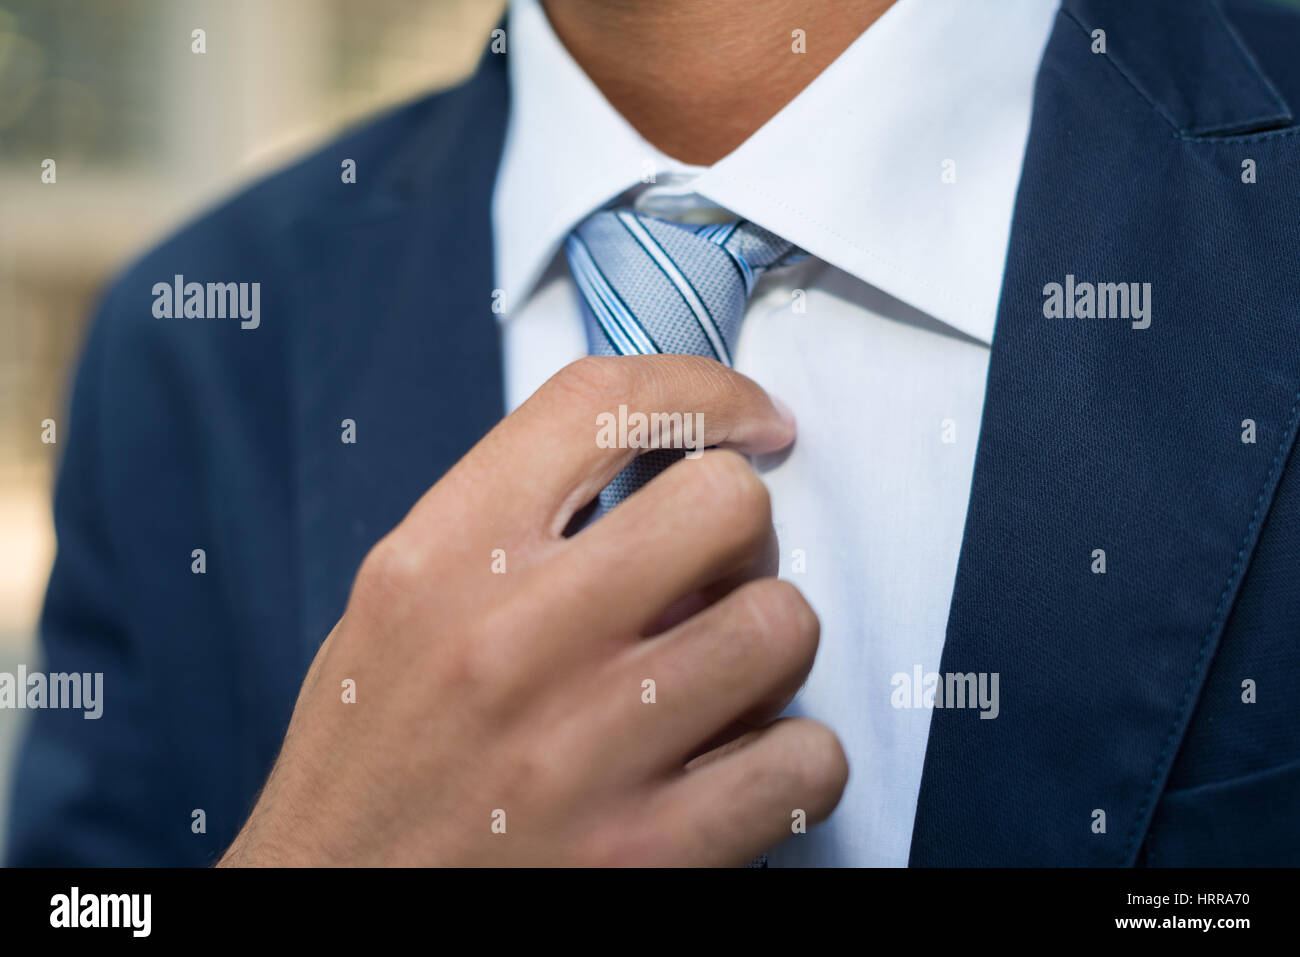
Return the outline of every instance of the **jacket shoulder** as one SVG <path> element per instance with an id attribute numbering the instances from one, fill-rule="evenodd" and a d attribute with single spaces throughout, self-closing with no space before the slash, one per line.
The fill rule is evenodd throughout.
<path id="1" fill-rule="evenodd" d="M 454 90 L 425 97 L 404 105 L 349 130 L 285 166 L 262 177 L 200 213 L 152 247 L 121 273 L 118 283 L 141 271 L 151 275 L 174 261 L 185 261 L 194 251 L 215 259 L 214 265 L 244 261 L 255 263 L 263 244 L 260 238 L 280 231 L 296 221 L 364 205 L 383 189 L 388 169 L 431 124 L 438 124 L 438 114 L 456 94 Z M 356 174 L 353 182 L 345 181 L 343 164 L 347 159 L 355 163 Z"/>
<path id="2" fill-rule="evenodd" d="M 83 360 L 103 362 L 106 377 L 184 382 L 201 369 L 220 378 L 256 379 L 263 373 L 280 378 L 286 343 L 298 322 L 292 279 L 302 258 L 311 256 L 311 224 L 341 220 L 361 209 L 380 208 L 398 165 L 456 119 L 462 86 L 399 106 L 340 135 L 279 170 L 271 172 L 192 218 L 123 268 L 106 289 L 92 321 Z M 192 318 L 179 312 L 193 282 L 199 284 L 206 302 L 229 303 L 223 318 Z M 244 332 L 240 317 L 230 315 L 238 295 L 248 294 L 256 287 L 259 315 L 278 317 Z M 345 159 L 355 163 L 355 182 L 343 176 Z"/>

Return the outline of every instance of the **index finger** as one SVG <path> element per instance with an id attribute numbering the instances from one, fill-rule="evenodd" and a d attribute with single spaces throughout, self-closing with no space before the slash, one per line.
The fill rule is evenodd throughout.
<path id="1" fill-rule="evenodd" d="M 508 518 L 559 535 L 575 513 L 594 498 L 645 447 L 629 447 L 620 424 L 616 442 L 610 443 L 610 425 L 626 422 L 652 423 L 644 438 L 667 440 L 669 447 L 727 447 L 749 455 L 784 449 L 795 437 L 794 420 L 755 381 L 713 360 L 698 356 L 660 354 L 640 356 L 587 357 L 564 367 L 466 456 L 462 478 L 487 482 L 489 473 L 509 470 L 516 482 L 499 505 Z M 662 436 L 652 427 L 657 421 L 670 433 Z"/>

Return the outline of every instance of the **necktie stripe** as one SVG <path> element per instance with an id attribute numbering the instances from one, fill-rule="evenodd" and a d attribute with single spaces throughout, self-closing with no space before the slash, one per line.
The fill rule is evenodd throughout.
<path id="1" fill-rule="evenodd" d="M 609 312 L 634 342 L 642 354 L 657 353 L 661 351 L 658 345 L 622 299 L 610 285 L 599 265 L 587 250 L 591 271 L 588 277 L 594 289 Z"/>
<path id="2" fill-rule="evenodd" d="M 586 299 L 617 351 L 626 354 L 653 354 L 661 351 L 610 284 L 595 262 L 584 240 L 575 233 L 569 237 L 567 245 L 572 269 Z"/>
<path id="3" fill-rule="evenodd" d="M 721 224 L 715 232 L 710 234 L 709 238 L 717 245 L 725 247 L 725 243 L 732 236 L 739 224 L 737 223 Z"/>
<path id="4" fill-rule="evenodd" d="M 723 246 L 722 248 L 726 250 L 728 254 L 728 258 L 732 267 L 735 271 L 747 295 L 751 292 L 752 286 L 752 275 L 749 269 L 748 263 L 743 260 L 743 258 L 735 254 L 729 247 Z"/>
<path id="5" fill-rule="evenodd" d="M 712 227 L 707 236 L 712 242 L 725 250 L 728 254 L 741 276 L 747 296 L 752 290 L 754 279 L 751 267 L 740 253 L 727 244 L 738 227 L 740 222 L 721 224 Z"/>
<path id="6" fill-rule="evenodd" d="M 732 363 L 730 353 L 712 317 L 694 288 L 671 258 L 631 212 L 624 211 L 617 214 L 619 220 L 650 257 L 656 262 L 684 299 L 711 345 L 717 359 L 729 367 Z"/>
<path id="7" fill-rule="evenodd" d="M 624 331 L 612 317 L 591 284 L 587 264 L 583 256 L 583 250 L 570 239 L 568 252 L 575 280 L 594 320 L 612 346 L 615 353 L 622 354 L 634 354 L 637 350 Z"/>
<path id="8" fill-rule="evenodd" d="M 632 345 L 626 352 L 646 354 L 658 353 L 660 349 L 620 296 L 614 290 L 607 280 L 586 243 L 580 236 L 575 236 L 579 258 L 584 267 L 584 274 L 594 297 L 604 308 L 605 314 L 621 331 Z"/>
<path id="9" fill-rule="evenodd" d="M 729 247 L 723 246 L 727 251 L 733 263 L 740 272 L 746 294 L 749 295 L 752 291 L 754 279 L 752 270 L 745 258 Z"/>

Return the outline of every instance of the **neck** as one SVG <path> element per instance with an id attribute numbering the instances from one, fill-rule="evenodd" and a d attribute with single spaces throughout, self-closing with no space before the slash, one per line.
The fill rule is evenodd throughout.
<path id="1" fill-rule="evenodd" d="M 894 0 L 543 0 L 551 24 L 569 52 L 615 108 L 656 148 L 683 162 L 707 166 L 733 150 L 790 101 L 893 4 Z"/>

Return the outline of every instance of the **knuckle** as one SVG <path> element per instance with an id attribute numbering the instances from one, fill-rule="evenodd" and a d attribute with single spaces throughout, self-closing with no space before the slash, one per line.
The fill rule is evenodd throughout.
<path id="1" fill-rule="evenodd" d="M 355 578 L 354 597 L 364 603 L 374 601 L 385 603 L 391 600 L 394 595 L 404 595 L 416 587 L 422 575 L 420 559 L 413 551 L 403 546 L 390 534 L 374 545 L 364 558 Z"/>
<path id="2" fill-rule="evenodd" d="M 816 613 L 797 587 L 789 582 L 773 578 L 754 581 L 745 587 L 748 610 L 757 631 L 775 640 L 781 649 L 804 665 L 810 667 L 819 645 L 820 624 Z"/>
<path id="3" fill-rule="evenodd" d="M 519 703 L 524 696 L 519 662 L 509 642 L 500 640 L 489 634 L 471 634 L 465 636 L 447 649 L 447 657 L 442 667 L 448 691 L 453 691 L 459 699 L 475 701 L 485 710 L 493 712 L 510 712 L 512 702 Z"/>
<path id="4" fill-rule="evenodd" d="M 625 357 L 585 356 L 570 363 L 559 371 L 551 381 L 552 388 L 574 401 L 587 405 L 593 405 L 607 401 L 611 397 L 625 394 L 630 387 L 633 370 Z"/>
<path id="5" fill-rule="evenodd" d="M 713 389 L 718 397 L 720 407 L 730 413 L 744 408 L 749 402 L 753 385 L 747 385 L 747 380 L 730 368 L 717 362 L 710 360 L 708 371 Z"/>
<path id="6" fill-rule="evenodd" d="M 574 845 L 572 863 L 578 866 L 602 869 L 621 867 L 640 867 L 653 866 L 658 862 L 666 863 L 665 850 L 669 845 L 667 836 L 647 821 L 645 815 L 616 815 L 609 826 L 585 829 Z"/>
<path id="7" fill-rule="evenodd" d="M 695 355 L 662 355 L 651 358 L 648 366 L 660 375 L 666 391 L 670 393 L 694 393 L 710 396 L 713 404 L 725 409 L 733 408 L 743 398 L 744 392 L 740 375 L 713 358 Z"/>
<path id="8" fill-rule="evenodd" d="M 701 482 L 708 500 L 707 507 L 724 510 L 729 524 L 746 532 L 748 537 L 766 532 L 771 523 L 771 500 L 766 486 L 744 457 L 732 450 L 712 450 L 699 459 L 695 466 L 699 469 Z"/>
<path id="9" fill-rule="evenodd" d="M 445 706 L 456 708 L 458 720 L 486 735 L 505 736 L 520 714 L 533 699 L 518 672 L 491 642 L 458 641 L 440 649 L 436 655 L 436 663 L 430 670 L 429 688 Z M 532 771 L 526 765 L 521 771 Z"/>
<path id="10" fill-rule="evenodd" d="M 534 741 L 528 740 L 512 748 L 504 767 L 509 776 L 508 791 L 518 801 L 525 801 L 534 805 L 553 800 L 567 793 L 570 776 L 561 771 L 548 749 L 541 747 Z"/>
<path id="11" fill-rule="evenodd" d="M 843 747 L 835 733 L 822 723 L 805 719 L 792 719 L 793 727 L 790 733 L 798 735 L 798 746 L 792 749 L 793 760 L 790 769 L 800 793 L 806 794 L 816 815 L 828 814 L 838 800 L 848 780 L 849 766 Z"/>

